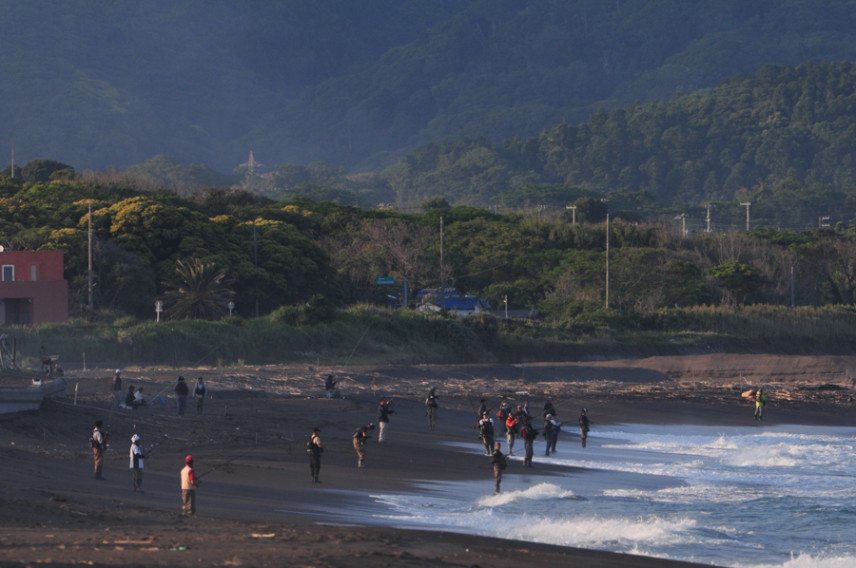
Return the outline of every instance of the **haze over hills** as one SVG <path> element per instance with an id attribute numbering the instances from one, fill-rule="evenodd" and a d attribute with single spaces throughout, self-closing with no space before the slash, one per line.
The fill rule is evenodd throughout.
<path id="1" fill-rule="evenodd" d="M 75 2 L 52 0 L 29 2 L 0 0 L 0 72 L 5 79 L 0 84 L 0 148 L 15 148 L 18 163 L 46 156 L 81 169 L 123 168 L 162 155 L 229 173 L 253 149 L 258 160 L 268 165 L 322 162 L 352 169 L 380 169 L 421 144 L 482 136 L 490 143 L 537 134 L 561 122 L 579 123 L 595 111 L 704 89 L 738 73 L 751 73 L 768 63 L 856 60 L 856 12 L 848 0 L 582 1 L 537 0 L 291 1 Z"/>

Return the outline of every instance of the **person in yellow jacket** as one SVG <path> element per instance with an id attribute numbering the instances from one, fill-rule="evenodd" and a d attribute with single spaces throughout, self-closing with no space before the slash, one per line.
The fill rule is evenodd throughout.
<path id="1" fill-rule="evenodd" d="M 754 420 L 763 420 L 763 409 L 767 401 L 767 396 L 763 392 L 761 388 L 758 388 L 755 394 L 755 407 Z"/>

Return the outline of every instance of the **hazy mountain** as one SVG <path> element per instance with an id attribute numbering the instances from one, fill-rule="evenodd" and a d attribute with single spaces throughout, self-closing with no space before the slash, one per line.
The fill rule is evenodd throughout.
<path id="1" fill-rule="evenodd" d="M 795 64 L 806 61 L 856 60 L 856 10 L 850 0 L 613 0 L 407 0 L 232 1 L 228 0 L 136 1 L 0 0 L 0 101 L 0 149 L 15 146 L 17 162 L 46 157 L 83 168 L 125 167 L 161 155 L 227 172 L 246 160 L 249 150 L 264 164 L 325 162 L 349 167 L 380 168 L 417 145 L 479 135 L 494 143 L 515 136 L 532 136 L 561 122 L 579 123 L 597 110 L 707 88 L 734 74 L 754 72 L 766 63 Z"/>

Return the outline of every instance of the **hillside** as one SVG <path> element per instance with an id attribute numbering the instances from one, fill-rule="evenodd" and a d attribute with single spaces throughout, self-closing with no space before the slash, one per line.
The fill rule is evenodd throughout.
<path id="1" fill-rule="evenodd" d="M 652 3 L 641 0 L 564 2 L 552 0 L 384 1 L 365 3 L 337 0 L 322 2 L 241 2 L 188 0 L 184 2 L 24 2 L 2 1 L 0 61 L 2 107 L 0 111 L 0 149 L 15 146 L 17 162 L 49 157 L 82 169 L 123 168 L 162 155 L 228 173 L 254 150 L 256 159 L 268 165 L 321 161 L 350 168 L 377 170 L 418 145 L 480 135 L 493 144 L 514 136 L 530 137 L 563 121 L 573 124 L 586 120 L 596 110 L 665 98 L 706 88 L 738 73 L 751 73 L 769 63 L 793 65 L 808 61 L 856 60 L 856 43 L 852 39 L 856 14 L 846 0 L 726 0 L 687 3 L 677 0 Z"/>

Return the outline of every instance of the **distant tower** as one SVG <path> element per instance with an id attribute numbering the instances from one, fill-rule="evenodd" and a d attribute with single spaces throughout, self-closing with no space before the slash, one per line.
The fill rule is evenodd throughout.
<path id="1" fill-rule="evenodd" d="M 239 166 L 246 169 L 249 176 L 255 176 L 257 172 L 263 165 L 263 164 L 257 162 L 254 157 L 252 149 L 249 154 L 249 157 L 247 162 Z"/>

